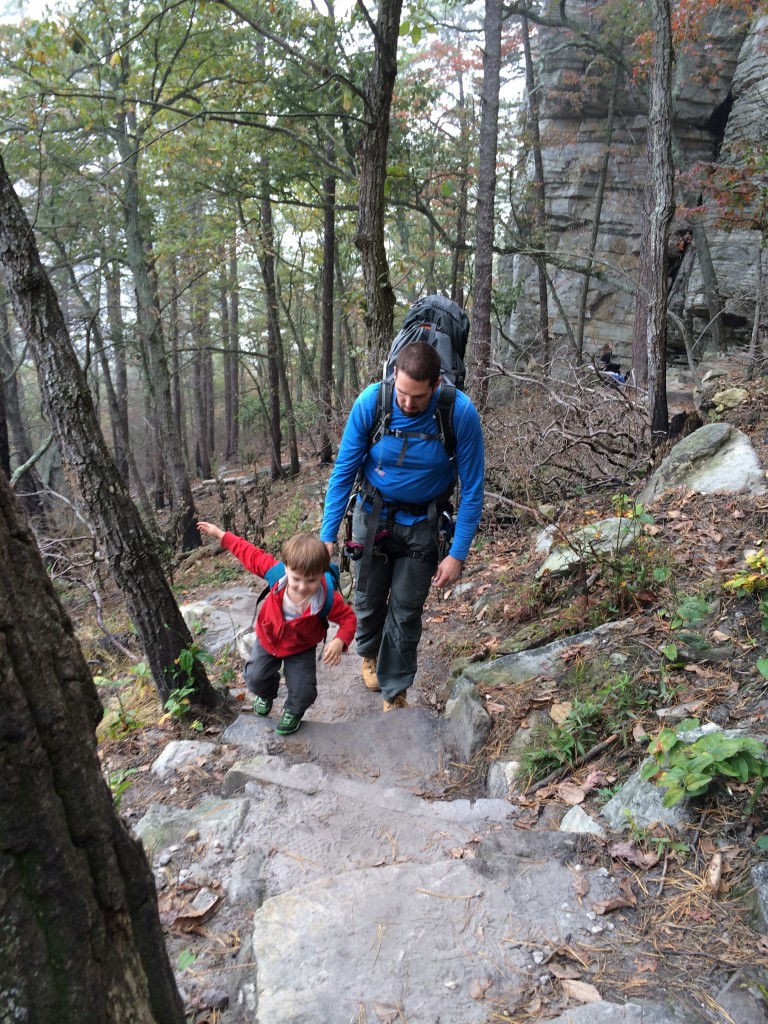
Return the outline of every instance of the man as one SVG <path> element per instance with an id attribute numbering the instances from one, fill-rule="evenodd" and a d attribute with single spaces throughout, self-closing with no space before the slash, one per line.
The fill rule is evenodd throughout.
<path id="1" fill-rule="evenodd" d="M 447 451 L 438 428 L 438 400 L 441 392 L 440 357 L 430 344 L 419 341 L 402 348 L 395 363 L 391 418 L 385 430 L 371 437 L 377 418 L 380 383 L 368 386 L 353 404 L 328 487 L 320 536 L 331 553 L 360 469 L 362 480 L 353 518 L 352 539 L 362 556 L 356 563 L 357 652 L 363 657 L 363 681 L 369 689 L 382 692 L 385 711 L 407 706 L 406 692 L 413 682 L 417 666 L 417 648 L 421 637 L 423 608 L 431 583 L 446 588 L 458 580 L 481 517 L 484 485 L 484 449 L 479 415 L 466 394 L 457 390 L 453 409 L 454 457 Z M 461 497 L 449 551 L 438 561 L 439 526 L 458 474 Z"/>

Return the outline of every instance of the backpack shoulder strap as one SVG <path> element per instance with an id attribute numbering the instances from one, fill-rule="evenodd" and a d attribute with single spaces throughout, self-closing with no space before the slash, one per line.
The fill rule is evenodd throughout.
<path id="1" fill-rule="evenodd" d="M 340 589 L 340 571 L 338 567 L 335 563 L 331 563 L 329 570 L 325 572 L 324 578 L 326 589 L 326 595 L 322 606 L 318 614 L 321 618 L 326 619 L 330 611 L 334 598 L 334 592 Z"/>
<path id="2" fill-rule="evenodd" d="M 368 450 L 381 440 L 388 428 L 391 420 L 392 403 L 394 390 L 392 380 L 387 379 L 380 381 L 376 402 L 376 409 L 374 419 L 369 433 Z"/>
<path id="3" fill-rule="evenodd" d="M 264 577 L 270 588 L 285 575 L 285 565 L 283 561 L 279 561 L 268 570 Z"/>
<path id="4" fill-rule="evenodd" d="M 442 440 L 448 456 L 453 460 L 455 456 L 457 441 L 454 426 L 454 413 L 456 394 L 456 386 L 442 382 L 436 408 L 436 413 Z"/>
<path id="5" fill-rule="evenodd" d="M 267 585 L 260 594 L 257 599 L 257 609 L 272 588 L 285 574 L 285 564 L 281 561 L 277 561 L 265 574 L 264 579 Z"/>

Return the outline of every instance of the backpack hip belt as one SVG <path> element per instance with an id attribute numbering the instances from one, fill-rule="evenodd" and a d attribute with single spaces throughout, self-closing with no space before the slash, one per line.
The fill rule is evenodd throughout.
<path id="1" fill-rule="evenodd" d="M 359 558 L 360 566 L 356 583 L 356 589 L 361 592 L 366 592 L 367 578 L 376 542 L 383 535 L 388 536 L 394 523 L 394 518 L 397 511 L 403 511 L 407 514 L 427 517 L 431 529 L 439 541 L 439 520 L 444 513 L 452 514 L 452 506 L 449 499 L 453 491 L 453 485 L 441 495 L 422 505 L 410 505 L 406 503 L 385 501 L 381 492 L 366 480 L 362 480 L 359 489 L 360 495 L 371 502 L 365 538 Z M 421 561 L 427 561 L 428 557 L 422 552 L 404 552 L 409 556 Z M 380 532 L 379 527 L 382 513 L 386 510 L 386 528 Z"/>

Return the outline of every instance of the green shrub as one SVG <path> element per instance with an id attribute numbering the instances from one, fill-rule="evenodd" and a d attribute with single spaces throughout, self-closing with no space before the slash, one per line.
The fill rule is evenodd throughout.
<path id="1" fill-rule="evenodd" d="M 755 783 L 749 807 L 754 806 L 768 778 L 768 752 L 762 743 L 748 736 L 730 737 L 719 730 L 707 733 L 691 740 L 685 735 L 700 727 L 699 719 L 688 719 L 675 728 L 664 728 L 650 745 L 649 752 L 653 759 L 645 764 L 641 770 L 641 778 L 654 782 L 665 790 L 663 801 L 665 807 L 672 807 L 685 797 L 696 797 L 705 794 L 714 782 L 734 779 L 743 784 Z"/>

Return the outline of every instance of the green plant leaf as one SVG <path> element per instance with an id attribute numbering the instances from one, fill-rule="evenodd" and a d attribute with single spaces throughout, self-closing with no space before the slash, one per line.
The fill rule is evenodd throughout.
<path id="1" fill-rule="evenodd" d="M 761 658 L 757 660 L 757 667 L 759 672 L 768 680 L 768 658 Z"/>
<path id="2" fill-rule="evenodd" d="M 687 597 L 679 606 L 676 613 L 677 617 L 688 623 L 696 624 L 702 622 L 708 618 L 711 612 L 710 607 L 706 600 L 700 597 Z"/>

